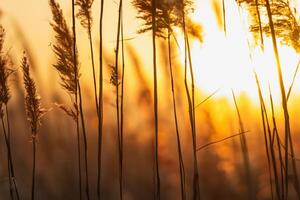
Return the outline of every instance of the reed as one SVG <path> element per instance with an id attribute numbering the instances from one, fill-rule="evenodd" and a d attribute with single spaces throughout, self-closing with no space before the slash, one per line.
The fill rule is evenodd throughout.
<path id="1" fill-rule="evenodd" d="M 168 54 L 169 64 L 170 78 L 172 94 L 173 113 L 175 126 L 176 135 L 177 143 L 177 150 L 179 166 L 180 178 L 181 198 L 183 200 L 187 199 L 186 198 L 185 179 L 185 169 L 183 159 L 182 151 L 182 147 L 180 137 L 178 121 L 177 113 L 176 100 L 173 71 L 172 58 L 171 35 L 171 31 L 172 32 L 171 28 L 168 28 L 168 36 L 167 40 L 168 44 Z M 169 22 L 169 27 L 171 27 L 171 25 Z"/>
<path id="2" fill-rule="evenodd" d="M 14 191 L 16 195 L 16 199 L 20 199 L 14 170 L 14 165 L 12 156 L 11 145 L 11 128 L 9 117 L 8 107 L 8 103 L 10 99 L 10 90 L 8 84 L 8 80 L 10 76 L 15 71 L 10 68 L 10 63 L 8 58 L 5 54 L 3 44 L 4 46 L 5 34 L 5 29 L 0 24 L 0 114 L 3 130 L 4 137 L 7 150 L 8 172 L 9 182 L 10 198 L 14 200 Z M 6 125 L 5 122 L 5 117 L 6 119 Z"/>
<path id="3" fill-rule="evenodd" d="M 226 24 L 226 7 L 225 0 L 222 0 L 222 4 L 223 18 L 223 29 L 226 36 L 227 31 Z"/>
<path id="4" fill-rule="evenodd" d="M 269 95 L 271 107 L 272 114 L 273 130 L 273 136 L 272 148 L 275 149 L 275 144 L 277 144 L 278 154 L 279 161 L 280 167 L 280 172 L 278 176 L 280 178 L 276 178 L 277 183 L 278 187 L 281 185 L 281 190 L 282 198 L 284 198 L 283 194 L 284 188 L 284 165 L 282 152 L 281 147 L 281 142 L 279 134 L 275 117 L 275 111 L 272 94 L 270 87 L 269 85 Z M 279 181 L 278 179 L 280 179 L 280 183 Z M 274 150 L 273 151 L 274 153 Z M 278 189 L 279 191 L 279 188 Z"/>
<path id="5" fill-rule="evenodd" d="M 266 113 L 265 103 L 263 97 L 260 84 L 258 78 L 257 74 L 255 73 L 256 82 L 259 96 L 261 111 L 261 115 L 263 128 L 264 140 L 265 148 L 267 159 L 268 164 L 269 180 L 270 184 L 271 192 L 272 199 L 274 199 L 273 194 L 273 188 L 272 177 L 271 166 L 270 155 L 268 145 L 267 131 L 270 129 L 268 127 L 267 129 L 268 117 Z"/>
<path id="6" fill-rule="evenodd" d="M 154 144 L 155 150 L 155 166 L 156 186 L 156 194 L 155 198 L 156 200 L 160 200 L 161 199 L 160 182 L 159 161 L 158 152 L 158 103 L 158 98 L 157 89 L 158 91 L 157 84 L 157 67 L 156 48 L 156 33 L 157 29 L 156 24 L 156 12 L 157 2 L 156 0 L 152 0 L 151 2 L 152 10 L 152 37 L 153 57 L 153 71 L 154 83 L 153 81 L 154 87 L 154 130 L 155 146 Z"/>
<path id="7" fill-rule="evenodd" d="M 35 200 L 36 174 L 36 160 L 37 136 L 41 123 L 41 119 L 46 112 L 46 109 L 42 108 L 41 105 L 41 99 L 38 95 L 35 83 L 30 74 L 30 68 L 27 57 L 26 58 L 25 52 L 22 60 L 21 67 L 23 72 L 23 76 L 25 91 L 25 105 L 27 118 L 29 122 L 31 131 L 32 153 L 33 158 L 32 163 L 32 175 L 31 196 L 31 200 Z"/>
<path id="8" fill-rule="evenodd" d="M 142 33 L 152 30 L 152 46 L 153 78 L 153 95 L 154 93 L 153 99 L 154 107 L 153 105 L 154 121 L 154 150 L 153 173 L 154 195 L 154 199 L 158 200 L 161 198 L 160 189 L 160 175 L 159 171 L 158 146 L 159 141 L 158 140 L 158 98 L 157 89 L 158 91 L 157 82 L 157 61 L 156 36 L 161 33 L 161 30 L 157 23 L 157 9 L 160 2 L 156 0 L 149 0 L 145 1 L 137 0 L 133 0 L 132 3 L 137 10 L 139 14 L 138 18 L 144 20 L 144 26 L 137 32 Z"/>
<path id="9" fill-rule="evenodd" d="M 125 73 L 125 57 L 124 38 L 124 23 L 123 10 L 121 13 L 121 41 L 122 49 L 121 47 L 122 63 L 122 69 L 121 76 L 122 74 L 121 81 L 121 87 L 120 112 L 120 131 L 121 135 L 120 142 L 120 150 L 121 148 L 120 155 L 120 187 L 121 199 L 123 199 L 123 187 L 124 181 L 123 174 L 123 170 L 124 162 L 123 164 L 124 157 L 123 159 L 124 153 L 123 154 L 124 148 L 124 134 L 123 136 L 124 128 L 124 95 Z"/>
<path id="10" fill-rule="evenodd" d="M 98 163 L 97 170 L 97 199 L 100 200 L 101 198 L 101 175 L 102 155 L 102 145 L 103 125 L 103 25 L 104 5 L 105 0 L 101 0 L 100 3 L 100 7 L 99 28 L 99 41 L 100 39 L 99 46 L 99 86 L 98 107 L 98 150 L 97 155 L 98 153 L 97 160 L 97 165 Z"/>
<path id="11" fill-rule="evenodd" d="M 53 17 L 53 21 L 51 25 L 55 33 L 56 33 L 55 38 L 56 40 L 53 46 L 53 50 L 57 58 L 57 62 L 53 66 L 57 71 L 60 77 L 61 81 L 61 85 L 67 92 L 71 96 L 73 105 L 70 109 L 63 106 L 60 106 L 65 112 L 75 120 L 76 124 L 77 141 L 78 159 L 79 186 L 80 200 L 82 197 L 82 183 L 81 160 L 81 152 L 80 133 L 80 129 L 79 120 L 81 120 L 82 132 L 83 132 L 84 152 L 85 176 L 85 180 L 86 186 L 85 190 L 86 196 L 89 200 L 89 188 L 88 169 L 87 146 L 87 139 L 84 118 L 83 114 L 82 97 L 79 79 L 78 59 L 76 45 L 75 19 L 74 0 L 72 2 L 72 29 L 73 33 L 72 35 L 64 17 L 61 9 L 58 3 L 54 0 L 49 0 L 49 5 L 50 5 Z"/>
<path id="12" fill-rule="evenodd" d="M 285 148 L 286 146 L 285 155 L 285 174 L 286 180 L 285 197 L 287 200 L 288 196 L 288 180 L 289 160 L 288 158 L 289 144 L 292 157 L 294 157 L 294 150 L 291 132 L 289 114 L 285 89 L 282 72 L 280 60 L 279 55 L 276 38 L 274 26 L 272 17 L 272 13 L 269 0 L 265 0 L 265 6 L 267 10 L 267 12 L 269 23 L 272 40 L 273 48 L 275 56 L 275 61 L 276 61 L 279 84 L 281 93 L 282 107 L 284 113 L 285 135 Z M 298 199 L 300 199 L 300 195 L 299 184 L 297 169 L 295 160 L 293 158 L 292 160 L 292 167 L 294 178 L 294 187 L 297 194 Z"/>
<path id="13" fill-rule="evenodd" d="M 88 34 L 89 43 L 90 47 L 90 51 L 92 68 L 93 82 L 94 92 L 95 104 L 97 115 L 98 117 L 99 108 L 97 90 L 97 85 L 95 69 L 94 52 L 93 43 L 92 30 L 93 20 L 91 11 L 94 0 L 76 0 L 75 3 L 75 5 L 79 7 L 78 14 L 77 12 L 76 16 L 80 21 L 81 24 L 83 28 L 85 28 Z"/>
<path id="14" fill-rule="evenodd" d="M 117 136 L 118 140 L 119 172 L 119 191 L 120 199 L 122 200 L 123 198 L 123 125 L 122 127 L 123 119 L 123 105 L 119 105 L 121 100 L 121 104 L 123 103 L 123 91 L 124 93 L 123 80 L 124 82 L 123 73 L 121 76 L 121 83 L 120 82 L 119 83 L 120 78 L 119 71 L 119 62 L 120 40 L 120 36 L 122 32 L 122 40 L 121 38 L 122 46 L 122 71 L 124 71 L 124 58 L 123 37 L 123 23 L 122 25 L 123 20 L 122 16 L 123 12 L 123 1 L 121 0 L 119 2 L 118 14 L 117 31 L 116 41 L 115 56 L 115 68 L 113 71 L 113 75 L 114 77 L 112 82 L 116 89 L 116 96 L 115 101 L 116 105 L 117 121 Z M 121 84 L 121 99 L 120 98 L 120 91 L 119 85 Z"/>
<path id="15" fill-rule="evenodd" d="M 251 169 L 250 163 L 248 146 L 245 134 L 241 134 L 240 137 L 240 141 L 242 152 L 243 161 L 245 169 L 246 179 L 248 191 L 248 198 L 251 200 L 255 199 L 256 194 L 253 183 Z M 238 118 L 238 119 L 240 130 L 241 133 L 245 132 L 244 124 L 243 123 L 240 112 L 235 95 L 233 90 L 232 89 L 232 94 L 234 101 L 235 106 Z"/>
<path id="16" fill-rule="evenodd" d="M 88 163 L 88 151 L 87 136 L 84 117 L 83 111 L 82 92 L 80 83 L 79 78 L 80 75 L 76 72 L 78 72 L 76 69 L 75 73 L 76 87 L 78 91 L 78 95 L 79 111 L 81 124 L 83 136 L 84 150 L 84 155 L 85 171 L 85 175 L 86 189 L 85 187 L 86 196 L 88 200 L 90 199 L 89 188 L 89 182 Z M 75 11 L 75 2 L 76 1 L 72 0 L 72 19 L 73 45 L 72 54 L 73 52 L 73 60 L 74 68 L 77 69 L 78 69 L 78 64 L 76 46 L 76 40 Z"/>
<path id="17" fill-rule="evenodd" d="M 264 43 L 263 32 L 262 23 L 261 16 L 259 8 L 259 0 L 255 0 L 255 6 L 257 17 L 258 22 L 259 26 L 259 30 L 261 45 L 261 49 L 264 50 Z"/>
<path id="18" fill-rule="evenodd" d="M 180 3 L 181 7 L 180 11 L 182 16 L 182 26 L 184 37 L 184 83 L 188 102 L 189 110 L 189 117 L 192 135 L 192 139 L 193 159 L 193 200 L 199 200 L 200 198 L 200 190 L 199 175 L 198 168 L 197 149 L 196 134 L 196 130 L 195 121 L 196 123 L 195 114 L 195 91 L 193 70 L 191 53 L 190 51 L 189 38 L 186 23 L 186 15 L 184 7 L 185 3 L 183 0 L 181 0 Z M 190 91 L 188 83 L 188 66 L 189 66 L 191 81 L 191 91 Z"/>

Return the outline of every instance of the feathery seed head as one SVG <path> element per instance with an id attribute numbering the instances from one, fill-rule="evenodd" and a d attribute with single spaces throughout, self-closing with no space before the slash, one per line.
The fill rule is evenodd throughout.
<path id="1" fill-rule="evenodd" d="M 182 24 L 182 8 L 187 13 L 191 11 L 193 6 L 192 1 L 188 0 L 162 0 L 156 2 L 156 35 L 159 37 L 166 38 L 166 30 L 172 30 L 172 26 L 178 26 Z M 152 0 L 133 0 L 132 2 L 133 6 L 137 9 L 138 15 L 137 19 L 143 19 L 144 23 L 143 27 L 137 33 L 143 33 L 152 30 Z"/>
<path id="2" fill-rule="evenodd" d="M 10 98 L 10 94 L 8 84 L 8 80 L 9 76 L 13 73 L 13 70 L 9 69 L 8 65 L 10 64 L 6 55 L 4 55 L 3 48 L 4 39 L 5 35 L 5 31 L 3 27 L 0 24 L 0 103 L 7 104 Z"/>
<path id="3" fill-rule="evenodd" d="M 32 134 L 32 137 L 35 137 L 41 124 L 41 120 L 42 116 L 46 113 L 46 110 L 41 107 L 41 98 L 38 96 L 36 86 L 34 81 L 31 77 L 30 72 L 30 66 L 27 58 L 25 54 L 25 52 L 22 60 L 21 65 L 21 66 L 23 73 L 23 77 L 25 89 L 25 105 L 27 118 L 30 123 L 31 130 Z"/>
<path id="4" fill-rule="evenodd" d="M 57 62 L 53 66 L 58 72 L 60 77 L 62 86 L 67 92 L 71 94 L 75 94 L 77 89 L 77 82 L 76 77 L 79 78 L 78 67 L 74 64 L 74 60 L 76 59 L 77 64 L 77 58 L 78 57 L 74 58 L 73 37 L 69 29 L 60 7 L 58 3 L 54 0 L 49 0 L 49 4 L 51 8 L 53 17 L 53 21 L 51 25 L 55 33 L 55 43 L 53 46 L 54 52 L 57 58 Z M 77 49 L 74 50 L 77 51 Z"/>
<path id="5" fill-rule="evenodd" d="M 81 25 L 89 31 L 91 30 L 92 22 L 91 8 L 93 4 L 94 0 L 76 0 L 75 5 L 78 6 L 79 6 L 79 10 L 77 14 L 76 13 L 76 17 L 78 17 L 80 21 Z"/>

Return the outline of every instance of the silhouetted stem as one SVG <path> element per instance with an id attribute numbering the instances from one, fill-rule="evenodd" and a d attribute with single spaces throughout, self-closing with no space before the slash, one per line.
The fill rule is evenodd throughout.
<path id="1" fill-rule="evenodd" d="M 13 191 L 13 187 L 11 177 L 11 169 L 10 171 L 11 167 L 10 160 L 9 142 L 7 132 L 5 127 L 5 123 L 3 117 L 1 117 L 3 131 L 4 135 L 7 148 L 7 162 L 8 168 L 7 166 L 8 173 L 9 183 L 10 199 L 13 200 L 14 198 Z"/>
<path id="2" fill-rule="evenodd" d="M 277 45 L 276 38 L 275 30 L 272 18 L 272 14 L 269 0 L 265 0 L 265 6 L 267 10 L 267 12 L 269 23 L 272 39 L 273 48 L 275 56 L 275 60 L 276 60 L 279 83 L 281 94 L 282 106 L 284 114 L 285 126 L 285 145 L 286 149 L 285 154 L 285 176 L 286 180 L 285 184 L 285 197 L 287 200 L 288 196 L 288 178 L 289 176 L 288 172 L 289 166 L 288 168 L 289 161 L 288 157 L 289 157 L 288 153 L 289 145 L 290 143 L 290 149 L 292 157 L 294 157 L 294 151 L 290 125 L 288 108 L 287 103 L 286 95 L 283 78 L 280 61 Z M 298 177 L 296 163 L 294 159 L 292 159 L 292 167 L 294 178 L 293 184 L 297 195 L 298 199 L 300 199 L 300 194 Z"/>
<path id="3" fill-rule="evenodd" d="M 9 105 L 5 104 L 5 108 L 6 118 L 8 133 L 8 153 L 10 165 L 10 171 L 12 180 L 16 195 L 17 200 L 21 199 L 20 198 L 15 176 L 14 167 L 13 158 L 11 150 L 11 133 L 10 122 L 9 117 L 8 106 Z"/>
<path id="4" fill-rule="evenodd" d="M 76 36 L 75 17 L 75 7 L 74 0 L 72 0 L 72 21 L 73 41 L 73 55 L 74 59 L 73 61 L 75 70 L 76 92 L 76 102 L 78 97 L 79 97 L 79 110 L 81 122 L 82 129 L 84 142 L 84 150 L 85 160 L 86 188 L 86 195 L 88 200 L 89 200 L 89 187 L 88 168 L 88 161 L 87 144 L 87 140 L 85 124 L 84 119 L 82 101 L 82 97 L 79 79 L 79 77 L 77 73 L 78 71 L 77 59 L 76 44 Z M 75 105 L 78 106 L 78 104 Z M 78 90 L 78 94 L 77 92 Z"/>
<path id="5" fill-rule="evenodd" d="M 99 57 L 99 97 L 98 104 L 99 102 L 98 109 L 98 154 L 97 158 L 98 158 L 97 179 L 97 199 L 100 200 L 101 198 L 101 175 L 102 155 L 102 144 L 103 124 L 103 22 L 104 4 L 104 0 L 101 0 L 100 5 L 100 10 L 99 27 L 100 45 L 99 43 L 100 48 Z"/>
<path id="6" fill-rule="evenodd" d="M 125 68 L 125 61 L 124 42 L 124 36 L 123 13 L 123 9 L 121 15 L 122 15 L 121 20 L 121 34 L 122 52 L 122 68 L 121 87 L 121 108 L 120 130 L 121 134 L 120 143 L 121 148 L 120 161 L 120 180 L 121 192 L 123 195 L 123 178 L 124 180 L 123 173 L 123 164 L 124 166 L 123 159 L 123 153 L 124 149 L 123 145 L 124 141 L 123 142 L 124 135 L 123 137 L 124 125 L 124 86 Z"/>
<path id="7" fill-rule="evenodd" d="M 119 58 L 120 37 L 121 29 L 122 9 L 122 5 L 123 1 L 121 0 L 120 0 L 119 5 L 119 11 L 117 29 L 116 48 L 115 63 L 115 67 L 116 79 L 117 81 L 115 85 L 116 89 L 116 101 L 117 121 L 117 127 L 118 141 L 119 161 L 119 187 L 120 199 L 122 200 L 123 198 L 123 189 L 122 185 L 123 179 L 122 172 L 123 168 L 122 163 L 122 155 L 123 157 L 122 148 L 122 136 L 120 120 L 120 108 L 119 89 L 119 61 L 118 56 Z"/>
<path id="8" fill-rule="evenodd" d="M 95 105 L 97 113 L 97 117 L 99 114 L 99 108 L 97 94 L 97 89 L 96 76 L 95 71 L 94 54 L 93 45 L 91 29 L 90 27 L 88 30 L 89 41 L 90 45 L 90 50 L 92 65 L 93 81 L 94 91 Z M 87 22 L 90 24 L 90 21 Z"/>
<path id="9" fill-rule="evenodd" d="M 249 157 L 248 147 L 246 138 L 244 134 L 241 134 L 240 136 L 240 140 L 242 152 L 243 162 L 244 162 L 246 178 L 248 187 L 248 198 L 252 200 L 256 199 L 255 198 L 255 193 L 252 178 L 250 162 Z M 234 92 L 232 90 L 232 93 L 238 117 L 240 132 L 245 132 L 244 126 L 242 120 L 238 106 Z"/>
<path id="10" fill-rule="evenodd" d="M 31 200 L 34 200 L 35 198 L 35 182 L 36 166 L 36 133 L 32 133 L 32 147 L 33 153 L 32 168 L 32 180 L 31 195 Z"/>
<path id="11" fill-rule="evenodd" d="M 173 109 L 175 126 L 177 142 L 178 159 L 179 163 L 180 179 L 181 195 L 181 199 L 184 200 L 186 199 L 185 182 L 185 172 L 183 159 L 182 154 L 180 137 L 179 132 L 178 122 L 177 115 L 176 101 L 174 83 L 173 69 L 172 62 L 172 57 L 171 44 L 170 31 L 168 28 L 168 51 L 169 65 L 170 75 L 171 85 L 172 95 Z"/>
<path id="12" fill-rule="evenodd" d="M 79 102 L 79 107 L 81 123 L 83 135 L 84 149 L 85 168 L 86 180 L 86 195 L 88 200 L 89 200 L 90 196 L 89 195 L 89 184 L 88 161 L 88 151 L 87 136 L 86 132 L 84 116 L 83 111 L 82 98 L 80 82 L 78 80 L 78 84 Z"/>
<path id="13" fill-rule="evenodd" d="M 159 166 L 158 147 L 158 98 L 157 89 L 158 91 L 157 84 L 157 72 L 156 53 L 156 26 L 156 10 L 157 0 L 152 0 L 152 36 L 153 56 L 153 67 L 154 87 L 154 124 L 155 128 L 154 135 L 155 142 L 154 143 L 155 152 L 154 161 L 155 165 L 156 189 L 156 194 L 155 198 L 156 200 L 160 200 L 161 199 L 160 188 L 160 179 Z"/>

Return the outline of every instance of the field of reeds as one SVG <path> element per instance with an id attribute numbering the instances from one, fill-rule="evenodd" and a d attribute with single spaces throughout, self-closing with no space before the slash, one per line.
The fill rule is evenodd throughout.
<path id="1" fill-rule="evenodd" d="M 24 1 L 2 0 L 0 4 L 0 184 L 0 200 L 35 200 L 95 199 L 110 200 L 255 200 L 300 200 L 299 164 L 300 117 L 300 81 L 298 76 L 300 43 L 299 0 L 113 0 L 49 0 L 45 1 L 31 0 Z"/>

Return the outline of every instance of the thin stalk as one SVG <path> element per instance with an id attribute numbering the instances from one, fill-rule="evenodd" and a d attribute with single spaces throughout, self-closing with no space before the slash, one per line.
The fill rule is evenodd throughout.
<path id="1" fill-rule="evenodd" d="M 31 195 L 31 200 L 34 200 L 35 198 L 35 183 L 36 167 L 36 133 L 32 133 L 33 137 L 32 138 L 32 147 L 33 153 L 32 168 L 32 180 Z"/>
<path id="2" fill-rule="evenodd" d="M 120 38 L 121 29 L 122 9 L 122 5 L 123 1 L 121 0 L 120 0 L 119 5 L 119 11 L 117 27 L 116 50 L 115 48 L 115 52 L 116 54 L 115 57 L 115 68 L 116 80 L 117 82 L 115 83 L 116 91 L 116 101 L 117 121 L 117 129 L 118 141 L 119 161 L 119 192 L 120 198 L 121 200 L 123 199 L 122 176 L 122 136 L 120 125 L 120 108 L 119 89 L 119 58 Z"/>
<path id="3" fill-rule="evenodd" d="M 211 147 L 209 146 L 214 145 L 225 141 L 241 135 L 247 133 L 251 132 L 249 131 L 244 131 L 246 132 L 242 132 L 232 135 L 231 135 L 222 139 L 210 142 L 201 146 L 197 148 L 197 152 L 205 149 L 208 147 Z"/>
<path id="4" fill-rule="evenodd" d="M 155 166 L 156 188 L 155 200 L 159 200 L 161 199 L 160 188 L 160 178 L 159 167 L 158 148 L 158 98 L 157 89 L 158 91 L 157 84 L 157 72 L 156 53 L 156 12 L 157 0 L 152 0 L 152 35 L 153 55 L 153 67 L 154 87 L 154 121 L 155 129 L 154 134 L 155 140 L 154 144 L 155 152 L 155 158 L 154 160 Z"/>
<path id="5" fill-rule="evenodd" d="M 104 0 L 101 0 L 100 5 L 100 9 L 99 28 L 100 42 L 99 47 L 100 45 L 99 60 L 99 97 L 98 104 L 99 102 L 98 113 L 98 154 L 97 159 L 98 163 L 97 174 L 97 199 L 100 200 L 101 198 L 101 175 L 102 155 L 102 145 L 103 125 L 103 22 L 104 4 Z"/>
<path id="6" fill-rule="evenodd" d="M 80 83 L 78 80 L 78 85 L 79 103 L 79 107 L 81 123 L 83 135 L 84 149 L 85 168 L 86 180 L 86 195 L 88 200 L 90 199 L 89 190 L 89 181 L 88 164 L 88 152 L 87 135 L 85 125 L 83 110 L 82 96 Z"/>
<path id="7" fill-rule="evenodd" d="M 124 122 L 124 86 L 125 68 L 125 59 L 124 40 L 124 34 L 123 9 L 121 15 L 121 36 L 122 50 L 121 48 L 122 54 L 122 68 L 121 87 L 121 106 L 120 126 L 120 131 L 121 135 L 120 142 L 121 147 L 120 162 L 120 182 L 121 192 L 123 195 L 123 142 L 124 144 L 123 140 Z"/>
<path id="8" fill-rule="evenodd" d="M 298 61 L 295 71 L 293 77 L 292 82 L 289 88 L 287 95 L 287 103 L 288 101 L 293 88 L 296 78 L 296 76 L 297 76 L 300 64 L 300 61 Z"/>
<path id="9" fill-rule="evenodd" d="M 260 84 L 256 72 L 255 74 L 256 82 L 258 90 L 259 97 L 261 109 L 261 115 L 262 119 L 263 129 L 264 138 L 265 148 L 267 159 L 268 165 L 269 179 L 271 191 L 271 196 L 272 200 L 274 199 L 273 192 L 272 175 L 271 171 L 271 167 L 270 154 L 268 146 L 267 131 L 267 127 L 266 123 L 268 123 L 268 118 L 266 112 L 265 114 L 266 108 L 265 110 L 265 105 L 261 90 Z"/>
<path id="10" fill-rule="evenodd" d="M 11 170 L 10 157 L 10 152 L 11 151 L 7 150 L 7 160 L 8 168 L 7 166 L 9 180 L 9 184 L 10 198 L 12 200 L 14 199 L 13 190 L 12 180 L 11 176 L 11 172 L 10 168 Z M 8 150 L 9 148 L 9 142 L 7 132 L 5 127 L 5 123 L 3 117 L 1 117 L 3 131 L 4 135 L 7 148 Z"/>
<path id="11" fill-rule="evenodd" d="M 266 120 L 268 139 L 267 141 L 269 142 L 268 147 L 269 145 L 270 157 L 271 158 L 270 160 L 272 165 L 271 165 L 273 169 L 273 173 L 275 181 L 275 186 L 277 198 L 280 200 L 282 196 L 284 195 L 280 193 L 280 186 L 279 182 L 278 173 L 276 162 L 276 158 L 274 148 L 274 137 L 272 137 L 272 132 L 270 127 L 269 120 Z M 265 107 L 263 107 L 266 119 L 268 119 L 267 111 Z"/>
<path id="12" fill-rule="evenodd" d="M 75 93 L 76 98 L 75 96 L 76 112 L 76 128 L 77 144 L 78 161 L 78 167 L 79 183 L 79 196 L 80 200 L 82 199 L 82 177 L 81 160 L 81 152 L 80 135 L 79 124 L 79 120 L 78 116 L 79 116 L 78 108 L 77 104 L 78 106 L 77 90 Z"/>
<path id="13" fill-rule="evenodd" d="M 294 149 L 293 144 L 289 119 L 289 115 L 287 103 L 287 99 L 284 84 L 283 78 L 280 61 L 279 54 L 277 46 L 275 31 L 275 30 L 272 18 L 272 14 L 269 0 L 266 0 L 265 3 L 266 8 L 271 32 L 273 48 L 276 62 L 279 81 L 280 91 L 281 89 L 282 107 L 284 112 L 285 128 L 285 148 L 286 146 L 285 155 L 285 175 L 286 179 L 285 192 L 286 193 L 285 197 L 288 198 L 288 176 L 289 176 L 288 172 L 289 166 L 288 168 L 289 161 L 288 157 L 290 156 L 288 154 L 289 144 L 290 146 L 291 155 L 294 156 Z M 294 159 L 292 159 L 292 168 L 294 176 L 294 179 L 293 183 L 298 199 L 300 199 L 299 181 L 298 178 L 296 163 Z"/>
<path id="14" fill-rule="evenodd" d="M 90 46 L 90 50 L 92 66 L 93 79 L 94 93 L 95 103 L 97 114 L 98 117 L 99 115 L 99 108 L 97 94 L 97 89 L 96 76 L 95 71 L 94 54 L 92 38 L 91 27 L 89 19 L 88 21 L 89 26 L 88 30 L 88 34 Z"/>
<path id="15" fill-rule="evenodd" d="M 270 87 L 269 88 L 269 94 L 271 106 L 272 114 L 273 127 L 273 131 L 276 137 L 277 144 L 279 157 L 280 169 L 281 185 L 282 199 L 284 199 L 284 169 L 283 158 L 280 146 L 280 139 L 278 131 L 275 117 L 273 101 L 272 95 Z"/>
<path id="16" fill-rule="evenodd" d="M 195 83 L 193 69 L 192 63 L 191 52 L 190 47 L 188 34 L 186 34 L 186 40 L 188 56 L 190 73 L 191 79 L 191 95 L 192 99 L 191 103 L 192 115 L 192 128 L 193 146 L 194 166 L 194 199 L 200 199 L 200 189 L 199 174 L 198 170 L 197 151 L 197 143 L 196 134 L 197 136 L 196 129 L 196 123 L 195 104 Z"/>
<path id="17" fill-rule="evenodd" d="M 227 31 L 226 28 L 226 11 L 225 0 L 222 0 L 222 4 L 223 14 L 223 29 L 226 36 Z"/>
<path id="18" fill-rule="evenodd" d="M 175 95 L 174 78 L 173 74 L 172 57 L 170 30 L 169 28 L 168 30 L 168 39 L 167 37 L 168 43 L 168 48 L 169 66 L 170 74 L 171 86 L 172 94 L 173 108 L 174 118 L 176 133 L 177 143 L 178 157 L 179 165 L 180 177 L 181 195 L 181 199 L 184 200 L 186 199 L 185 180 L 185 171 L 182 153 L 181 141 L 180 140 L 179 129 L 177 116 L 176 99 Z"/>
<path id="19" fill-rule="evenodd" d="M 10 122 L 9 117 L 8 106 L 6 103 L 5 105 L 6 121 L 7 125 L 8 135 L 8 152 L 10 167 L 10 171 L 11 177 L 15 191 L 17 200 L 21 199 L 20 198 L 17 185 L 15 176 L 13 160 L 12 156 L 11 147 L 11 133 Z"/>
<path id="20" fill-rule="evenodd" d="M 88 164 L 87 159 L 88 161 L 87 145 L 87 141 L 85 124 L 84 119 L 82 101 L 82 97 L 79 79 L 79 77 L 77 73 L 78 71 L 77 59 L 76 44 L 76 36 L 75 17 L 75 5 L 74 0 L 72 0 L 72 21 L 73 41 L 73 56 L 74 58 L 73 63 L 74 61 L 76 88 L 76 101 L 78 101 L 77 99 L 79 95 L 79 111 L 81 120 L 81 124 L 83 133 L 84 145 L 85 164 L 86 180 L 86 195 L 88 200 L 89 200 L 89 188 L 88 169 Z M 79 131 L 79 128 L 77 128 L 77 131 Z M 77 122 L 77 126 L 79 126 L 79 125 Z M 78 105 L 77 103 L 76 106 Z M 78 90 L 78 94 L 77 92 Z"/>
<path id="21" fill-rule="evenodd" d="M 248 195 L 249 199 L 255 199 L 255 193 L 252 178 L 250 163 L 248 147 L 246 138 L 244 134 L 241 134 L 240 136 L 240 140 L 243 158 L 244 166 L 245 166 L 247 185 L 248 183 Z M 241 116 L 236 99 L 234 92 L 232 90 L 232 93 L 235 105 L 236 111 L 238 116 L 238 120 L 240 129 L 240 132 L 245 132 L 245 131 Z"/>
<path id="22" fill-rule="evenodd" d="M 185 79 L 184 77 L 185 88 L 187 96 L 189 108 L 189 115 L 191 128 L 192 132 L 193 152 L 193 167 L 194 165 L 193 174 L 193 200 L 199 200 L 200 198 L 200 193 L 199 176 L 198 172 L 197 153 L 196 139 L 195 120 L 195 111 L 194 90 L 194 80 L 192 66 L 191 55 L 189 46 L 188 35 L 186 32 L 185 16 L 185 12 L 183 7 L 184 3 L 183 0 L 181 0 L 182 10 L 181 9 L 182 15 L 182 24 L 184 36 L 185 44 L 184 50 L 185 54 Z M 187 78 L 187 62 L 189 61 L 190 70 L 192 81 L 192 96 L 190 93 Z"/>
<path id="23" fill-rule="evenodd" d="M 262 26 L 261 17 L 258 4 L 258 0 L 255 0 L 255 4 L 256 10 L 257 15 L 259 24 L 259 28 L 261 43 L 261 49 L 264 50 L 264 44 L 263 33 Z"/>

